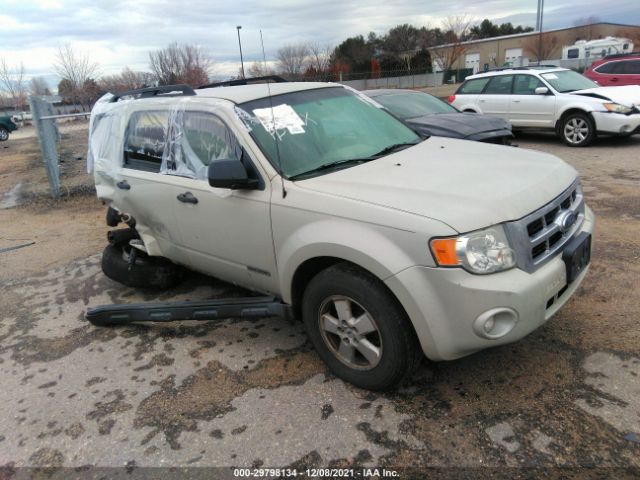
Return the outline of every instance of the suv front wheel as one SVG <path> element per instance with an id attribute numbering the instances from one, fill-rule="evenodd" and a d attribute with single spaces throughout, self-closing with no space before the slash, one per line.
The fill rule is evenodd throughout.
<path id="1" fill-rule="evenodd" d="M 9 136 L 9 131 L 4 127 L 0 126 L 0 141 L 4 141 L 8 140 Z"/>
<path id="2" fill-rule="evenodd" d="M 567 115 L 562 120 L 559 129 L 559 133 L 564 143 L 572 147 L 581 147 L 589 145 L 595 137 L 595 127 L 590 117 L 584 113 L 577 112 Z"/>
<path id="3" fill-rule="evenodd" d="M 303 319 L 308 335 L 319 355 L 337 376 L 361 388 L 379 390 L 390 388 L 409 376 L 419 363 L 422 355 L 415 333 L 404 311 L 396 300 L 378 279 L 353 265 L 342 263 L 328 268 L 312 279 L 305 291 L 303 298 Z"/>

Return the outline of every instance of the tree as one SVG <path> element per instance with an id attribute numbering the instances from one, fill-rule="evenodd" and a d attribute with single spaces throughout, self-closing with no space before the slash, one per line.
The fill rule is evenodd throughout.
<path id="1" fill-rule="evenodd" d="M 559 38 L 553 33 L 548 32 L 526 38 L 523 44 L 523 51 L 535 57 L 536 61 L 539 62 L 550 59 L 560 46 Z"/>
<path id="2" fill-rule="evenodd" d="M 470 28 L 467 35 L 465 36 L 465 40 L 474 40 L 523 33 L 534 31 L 532 27 L 524 27 L 520 25 L 515 27 L 511 22 L 504 23 L 499 25 L 492 22 L 488 19 L 484 19 L 480 24 L 475 25 Z"/>
<path id="3" fill-rule="evenodd" d="M 456 62 L 466 51 L 466 45 L 463 44 L 463 39 L 468 33 L 471 22 L 467 15 L 462 15 L 458 16 L 449 16 L 443 21 L 444 41 L 449 44 L 447 47 L 435 49 L 432 50 L 433 58 L 441 69 L 445 72 L 450 71 Z"/>
<path id="4" fill-rule="evenodd" d="M 420 31 L 416 28 L 408 24 L 403 24 L 390 29 L 384 37 L 382 42 L 385 53 L 399 60 L 406 69 L 410 71 L 412 66 L 411 61 L 415 55 L 420 42 Z"/>
<path id="5" fill-rule="evenodd" d="M 120 74 L 101 77 L 98 83 L 101 91 L 114 93 L 137 89 L 151 86 L 154 82 L 154 76 L 149 72 L 132 71 L 129 67 L 125 67 Z"/>
<path id="6" fill-rule="evenodd" d="M 276 74 L 275 72 L 267 63 L 265 66 L 265 63 L 260 61 L 254 61 L 250 66 L 248 70 L 248 74 L 249 78 L 267 76 Z M 237 77 L 241 79 L 241 76 Z"/>
<path id="7" fill-rule="evenodd" d="M 47 96 L 51 95 L 51 92 L 46 81 L 43 77 L 33 77 L 30 82 L 29 88 L 32 95 L 43 96 Z"/>
<path id="8" fill-rule="evenodd" d="M 330 65 L 333 48 L 330 44 L 321 44 L 317 42 L 308 43 L 308 63 L 311 68 L 320 73 L 328 71 Z"/>
<path id="9" fill-rule="evenodd" d="M 23 107 L 26 103 L 26 95 L 27 91 L 25 79 L 25 69 L 22 63 L 12 67 L 8 65 L 5 59 L 0 58 L 0 88 L 8 93 L 9 96 L 14 107 L 19 108 Z"/>
<path id="10" fill-rule="evenodd" d="M 213 67 L 213 62 L 210 56 L 206 50 L 199 46 L 186 44 L 180 45 L 176 42 L 164 48 L 153 52 L 149 52 L 150 68 L 154 76 L 155 81 L 160 85 L 186 84 L 196 88 L 209 82 L 209 78 Z"/>
<path id="11" fill-rule="evenodd" d="M 285 75 L 293 77 L 299 77 L 303 72 L 304 67 L 306 63 L 309 52 L 309 46 L 305 43 L 299 43 L 297 44 L 286 44 L 278 50 L 276 55 L 278 62 L 278 70 Z"/>
<path id="12" fill-rule="evenodd" d="M 362 35 L 348 38 L 335 48 L 331 57 L 331 63 L 332 69 L 335 73 L 351 71 L 356 72 L 368 72 L 370 68 L 370 62 L 374 55 L 374 44 L 370 41 L 366 41 Z M 371 34 L 369 39 L 371 41 Z"/>
<path id="13" fill-rule="evenodd" d="M 96 98 L 96 91 L 91 87 L 95 83 L 94 78 L 98 72 L 98 64 L 91 61 L 88 53 L 81 53 L 74 50 L 69 44 L 58 48 L 58 52 L 55 59 L 54 68 L 56 72 L 65 82 L 65 88 L 70 89 L 66 95 L 68 100 L 70 96 L 74 101 L 78 102 L 84 107 L 89 108 L 91 104 Z"/>

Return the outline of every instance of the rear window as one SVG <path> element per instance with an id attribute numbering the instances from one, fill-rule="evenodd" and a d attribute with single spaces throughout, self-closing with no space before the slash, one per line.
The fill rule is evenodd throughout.
<path id="1" fill-rule="evenodd" d="M 481 78 L 468 80 L 459 88 L 456 94 L 477 94 L 481 93 L 484 88 L 489 81 L 491 77 Z"/>

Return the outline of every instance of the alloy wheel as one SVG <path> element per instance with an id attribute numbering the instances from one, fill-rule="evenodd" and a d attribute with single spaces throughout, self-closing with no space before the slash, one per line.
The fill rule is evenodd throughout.
<path id="1" fill-rule="evenodd" d="M 325 343 L 335 357 L 350 368 L 361 370 L 370 370 L 377 366 L 382 356 L 382 339 L 380 331 L 373 316 L 361 305 L 347 296 L 336 295 L 328 298 L 321 304 L 318 318 L 321 335 Z"/>

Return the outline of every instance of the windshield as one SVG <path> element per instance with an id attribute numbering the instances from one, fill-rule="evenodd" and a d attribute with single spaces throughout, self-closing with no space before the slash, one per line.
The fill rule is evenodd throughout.
<path id="1" fill-rule="evenodd" d="M 419 117 L 426 115 L 446 113 L 457 113 L 458 111 L 453 107 L 439 99 L 428 94 L 416 92 L 416 93 L 401 92 L 374 96 L 374 100 L 381 104 L 395 115 L 404 120 Z"/>
<path id="2" fill-rule="evenodd" d="M 541 74 L 542 77 L 557 91 L 561 93 L 567 93 L 579 90 L 594 88 L 599 87 L 596 83 L 576 72 L 568 70 L 566 71 L 559 71 Z"/>
<path id="3" fill-rule="evenodd" d="M 261 99 L 241 104 L 236 111 L 250 131 L 251 135 L 271 163 L 288 178 L 316 170 L 321 166 L 347 160 L 371 157 L 394 145 L 416 143 L 421 140 L 417 134 L 367 98 L 342 87 L 336 87 L 295 92 L 268 98 Z M 358 163 L 341 163 L 342 168 Z"/>

